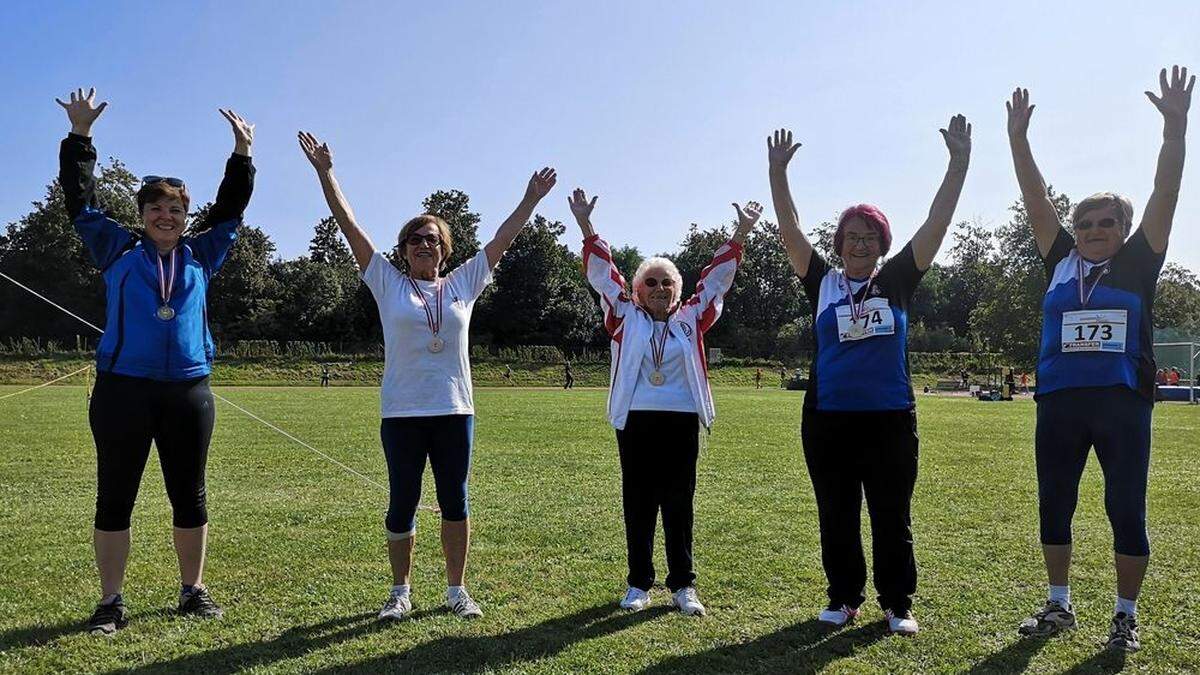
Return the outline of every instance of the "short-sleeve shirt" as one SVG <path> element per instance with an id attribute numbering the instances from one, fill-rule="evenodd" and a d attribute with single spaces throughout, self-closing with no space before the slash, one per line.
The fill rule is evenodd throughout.
<path id="1" fill-rule="evenodd" d="M 1037 396 L 1064 389 L 1086 387 L 1127 386 L 1152 402 L 1156 369 L 1153 352 L 1153 325 L 1152 312 L 1155 290 L 1165 256 L 1152 250 L 1142 231 L 1139 227 L 1107 262 L 1093 263 L 1082 259 L 1072 237 L 1062 228 L 1043 261 L 1048 281 L 1043 303 L 1043 320 L 1037 382 Z M 1104 268 L 1085 306 L 1080 300 L 1080 266 L 1086 278 L 1096 267 Z"/>
<path id="2" fill-rule="evenodd" d="M 484 250 L 477 255 L 437 281 L 412 280 L 424 295 L 430 310 L 437 315 L 437 287 L 442 286 L 442 317 L 438 335 L 444 342 L 444 348 L 436 354 L 428 349 L 433 337 L 424 305 L 407 275 L 403 274 L 380 252 L 374 253 L 362 277 L 377 302 L 384 336 L 385 366 L 381 390 L 381 417 L 413 417 L 474 413 L 468 339 L 468 330 L 474 303 L 492 278 L 491 269 Z"/>
<path id="3" fill-rule="evenodd" d="M 805 397 L 805 407 L 825 411 L 865 411 L 908 410 L 916 406 L 911 384 L 907 344 L 908 314 L 912 298 L 924 272 L 916 266 L 910 243 L 880 268 L 873 281 L 848 279 L 843 272 L 832 268 L 817 252 L 813 252 L 806 275 L 801 278 L 813 315 L 816 352 Z M 855 304 L 862 302 L 862 314 L 859 322 L 854 322 L 847 286 L 854 295 Z M 856 323 L 862 326 L 862 335 L 855 330 Z"/>

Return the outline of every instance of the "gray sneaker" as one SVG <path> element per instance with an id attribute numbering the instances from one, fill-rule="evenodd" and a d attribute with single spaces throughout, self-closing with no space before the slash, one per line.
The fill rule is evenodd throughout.
<path id="1" fill-rule="evenodd" d="M 480 608 L 464 589 L 464 590 L 453 596 L 447 596 L 446 605 L 452 612 L 461 618 L 469 619 L 480 618 L 483 614 Z"/>
<path id="2" fill-rule="evenodd" d="M 1136 617 L 1129 616 L 1122 611 L 1113 616 L 1108 639 L 1106 645 L 1108 649 L 1130 652 L 1140 650 L 1140 643 L 1137 628 Z"/>
<path id="3" fill-rule="evenodd" d="M 395 621 L 403 619 L 412 609 L 411 599 L 409 594 L 391 593 L 379 613 L 378 618 L 384 621 Z"/>
<path id="4" fill-rule="evenodd" d="M 1022 621 L 1018 629 L 1019 634 L 1026 636 L 1047 637 L 1068 629 L 1074 628 L 1076 624 L 1076 617 L 1072 606 L 1068 604 L 1065 605 L 1055 600 L 1048 600 L 1043 608 L 1031 616 Z"/>

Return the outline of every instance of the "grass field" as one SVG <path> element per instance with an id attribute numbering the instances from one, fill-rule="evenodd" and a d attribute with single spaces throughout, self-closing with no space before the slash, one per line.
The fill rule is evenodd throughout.
<path id="1" fill-rule="evenodd" d="M 921 581 L 914 607 L 923 629 L 915 639 L 889 637 L 872 601 L 859 624 L 839 632 L 822 632 L 813 619 L 824 599 L 814 501 L 798 443 L 800 392 L 718 388 L 719 416 L 700 461 L 696 524 L 698 586 L 711 614 L 696 620 L 666 611 L 666 589 L 655 589 L 653 609 L 630 615 L 617 609 L 625 571 L 616 443 L 603 415 L 605 391 L 478 388 L 476 449 L 472 479 L 473 541 L 468 583 L 487 615 L 467 624 L 437 609 L 444 585 L 435 514 L 420 514 L 412 620 L 391 626 L 373 620 L 390 584 L 382 533 L 385 494 L 221 403 L 209 464 L 211 539 L 206 580 L 228 615 L 218 623 L 181 620 L 169 613 L 178 591 L 168 508 L 156 460 L 151 460 L 134 516 L 134 551 L 125 591 L 134 622 L 111 640 L 78 633 L 98 594 L 90 543 L 95 467 L 82 387 L 54 386 L 0 401 L 0 672 L 135 671 L 570 672 L 1014 672 L 1194 671 L 1200 668 L 1200 467 L 1196 459 L 1200 408 L 1164 404 L 1156 409 L 1150 504 L 1154 556 L 1140 606 L 1143 651 L 1123 659 L 1101 652 L 1112 604 L 1111 537 L 1103 511 L 1099 468 L 1090 461 L 1075 522 L 1076 550 L 1073 590 L 1081 621 L 1079 631 L 1050 641 L 1018 640 L 1014 625 L 1043 600 L 1031 442 L 1035 408 L 1029 401 L 989 405 L 962 399 L 919 397 L 921 465 L 913 512 Z M 378 391 L 372 388 L 236 387 L 216 390 L 382 483 L 387 478 L 378 442 Z"/>

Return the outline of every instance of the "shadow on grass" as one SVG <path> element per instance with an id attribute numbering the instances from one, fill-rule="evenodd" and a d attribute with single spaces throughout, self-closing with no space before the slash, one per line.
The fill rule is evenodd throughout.
<path id="1" fill-rule="evenodd" d="M 714 672 L 769 672 L 806 673 L 819 671 L 831 662 L 854 654 L 857 650 L 877 641 L 888 634 L 885 621 L 879 621 L 849 630 L 837 631 L 813 618 L 743 644 L 731 645 L 689 655 L 670 658 L 642 671 L 642 674 Z"/>
<path id="2" fill-rule="evenodd" d="M 1048 644 L 1050 637 L 1022 637 L 1006 647 L 992 654 L 966 671 L 967 675 L 982 675 L 990 673 L 1004 673 L 1023 672 L 1036 654 Z"/>
<path id="3" fill-rule="evenodd" d="M 430 673 L 491 671 L 552 656 L 578 642 L 617 632 L 668 613 L 670 609 L 664 605 L 637 612 L 629 612 L 619 609 L 616 603 L 605 603 L 569 615 L 548 620 L 535 625 L 498 635 L 444 637 L 418 645 L 404 652 L 374 658 L 356 663 L 332 667 L 319 672 L 358 673 L 399 672 L 410 673 Z"/>
<path id="4" fill-rule="evenodd" d="M 1120 672 L 1124 669 L 1127 655 L 1124 651 L 1105 649 L 1086 660 L 1077 664 L 1064 672 L 1064 674 L 1079 675 L 1090 674 L 1108 674 Z"/>
<path id="5" fill-rule="evenodd" d="M 321 623 L 291 628 L 272 639 L 255 642 L 242 643 L 183 656 L 170 660 L 111 672 L 168 673 L 187 671 L 211 673 L 232 673 L 260 666 L 266 666 L 281 660 L 292 658 L 375 631 L 390 629 L 391 625 L 378 621 L 376 612 L 366 612 L 350 616 L 334 618 Z"/>
<path id="6" fill-rule="evenodd" d="M 12 629 L 0 634 L 0 653 L 32 647 L 47 645 L 67 635 L 85 633 L 87 617 L 81 615 L 78 619 L 51 625 L 35 625 Z M 142 613 L 137 613 L 130 616 L 131 621 L 140 621 L 162 617 L 174 613 L 171 609 L 165 608 Z"/>

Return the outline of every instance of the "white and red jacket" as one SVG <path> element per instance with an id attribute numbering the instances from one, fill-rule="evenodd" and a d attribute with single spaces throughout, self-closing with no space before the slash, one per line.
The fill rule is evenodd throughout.
<path id="1" fill-rule="evenodd" d="M 613 262 L 609 246 L 598 234 L 584 239 L 582 258 L 589 283 L 599 293 L 604 311 L 604 326 L 611 338 L 610 389 L 607 406 L 610 423 L 617 429 L 624 429 L 642 361 L 653 334 L 653 318 L 634 302 L 626 291 L 625 281 Z M 699 419 L 706 428 L 711 428 L 715 413 L 708 377 L 703 336 L 721 314 L 724 296 L 730 288 L 742 256 L 742 246 L 729 240 L 719 248 L 710 264 L 702 271 L 694 294 L 682 303 L 667 321 L 678 330 L 674 334 L 683 336 L 691 348 L 685 361 L 685 370 Z"/>

